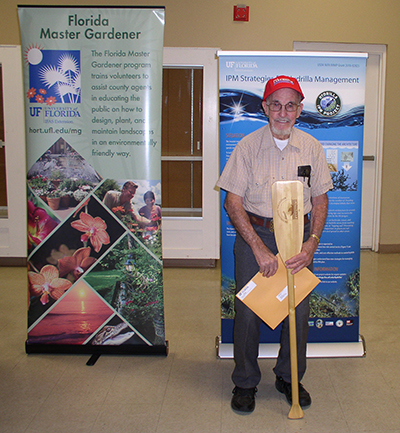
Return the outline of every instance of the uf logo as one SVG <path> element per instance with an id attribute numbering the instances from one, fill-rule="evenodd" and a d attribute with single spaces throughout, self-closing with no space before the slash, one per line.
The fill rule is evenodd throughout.
<path id="1" fill-rule="evenodd" d="M 226 67 L 229 68 L 233 68 L 235 64 L 235 62 L 233 61 L 227 61 L 226 63 Z"/>
<path id="2" fill-rule="evenodd" d="M 30 106 L 29 108 L 31 117 L 38 117 L 41 111 L 42 111 L 42 107 L 34 107 Z"/>

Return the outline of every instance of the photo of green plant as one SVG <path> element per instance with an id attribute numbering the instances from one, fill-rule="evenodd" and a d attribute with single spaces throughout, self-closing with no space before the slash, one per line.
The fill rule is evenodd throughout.
<path id="1" fill-rule="evenodd" d="M 311 292 L 310 303 L 310 317 L 326 318 L 347 317 L 359 316 L 359 301 L 360 279 L 360 270 L 356 269 L 349 275 L 348 275 L 343 287 L 338 287 L 335 292 L 325 295 L 315 291 Z"/>
<path id="2" fill-rule="evenodd" d="M 233 319 L 235 315 L 234 307 L 236 284 L 235 280 L 225 275 L 222 275 L 221 300 L 221 318 L 226 319 Z"/>
<path id="3" fill-rule="evenodd" d="M 161 344 L 165 341 L 164 330 L 163 286 L 162 273 L 162 262 L 141 243 L 131 235 L 127 233 L 96 265 L 84 278 L 86 282 L 104 298 L 114 309 L 122 317 L 150 344 Z"/>

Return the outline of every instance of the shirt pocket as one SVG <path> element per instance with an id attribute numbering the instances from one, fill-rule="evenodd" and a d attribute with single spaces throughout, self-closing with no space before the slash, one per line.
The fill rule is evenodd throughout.
<path id="1" fill-rule="evenodd" d="M 310 177 L 297 176 L 297 180 L 298 180 L 302 183 L 303 187 L 304 200 L 304 204 L 307 209 L 308 206 L 306 205 L 310 202 L 312 189 L 311 189 L 313 182 L 313 169 L 311 165 L 311 168 Z M 303 165 L 310 165 L 308 164 L 300 164 Z"/>

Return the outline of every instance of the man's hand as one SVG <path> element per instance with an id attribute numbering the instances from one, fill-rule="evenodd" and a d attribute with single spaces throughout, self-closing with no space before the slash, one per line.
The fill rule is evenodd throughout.
<path id="1" fill-rule="evenodd" d="M 292 275 L 298 272 L 305 267 L 311 264 L 313 257 L 318 245 L 314 238 L 310 238 L 302 245 L 302 249 L 300 253 L 287 260 L 285 264 L 288 269 L 292 269 Z"/>
<path id="2" fill-rule="evenodd" d="M 243 206 L 243 198 L 233 193 L 228 192 L 225 201 L 225 207 L 232 223 L 238 232 L 251 248 L 258 264 L 260 273 L 266 277 L 270 277 L 274 275 L 278 268 L 278 261 L 274 254 L 267 248 L 259 236 L 258 236 L 250 222 L 249 217 Z"/>
<path id="3" fill-rule="evenodd" d="M 258 246 L 252 249 L 258 264 L 260 273 L 265 277 L 271 277 L 277 272 L 278 268 L 278 260 L 276 256 L 272 254 L 272 252 L 266 247 L 264 243 L 261 242 L 262 246 L 258 247 Z"/>

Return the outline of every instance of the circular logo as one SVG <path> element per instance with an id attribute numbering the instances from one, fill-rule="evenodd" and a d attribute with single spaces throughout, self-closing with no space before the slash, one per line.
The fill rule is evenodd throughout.
<path id="1" fill-rule="evenodd" d="M 327 117 L 331 117 L 337 115 L 341 108 L 341 101 L 339 96 L 335 92 L 329 91 L 324 91 L 317 97 L 316 104 L 316 108 L 318 112 L 322 115 Z"/>
<path id="2" fill-rule="evenodd" d="M 319 330 L 320 329 L 322 328 L 324 324 L 322 319 L 318 319 L 316 322 L 316 326 Z"/>
<path id="3" fill-rule="evenodd" d="M 344 324 L 343 320 L 340 319 L 336 321 L 336 326 L 338 327 L 342 327 Z"/>

